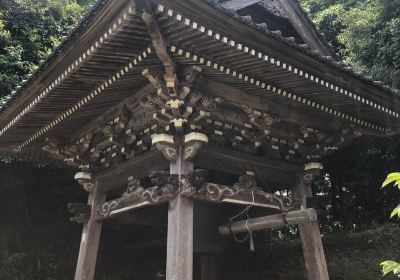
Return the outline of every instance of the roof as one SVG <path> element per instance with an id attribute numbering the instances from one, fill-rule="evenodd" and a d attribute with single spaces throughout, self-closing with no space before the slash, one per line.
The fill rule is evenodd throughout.
<path id="1" fill-rule="evenodd" d="M 230 10 L 213 0 L 212 7 L 199 0 L 180 1 L 176 0 L 160 0 L 163 9 L 158 11 L 157 19 L 168 43 L 169 53 L 181 69 L 196 65 L 202 68 L 202 76 L 213 81 L 217 87 L 224 85 L 230 92 L 226 99 L 232 98 L 237 89 L 237 96 L 250 95 L 249 102 L 260 110 L 267 109 L 284 121 L 288 129 L 304 120 L 311 121 L 319 129 L 327 129 L 333 131 L 348 123 L 363 133 L 374 135 L 388 135 L 398 132 L 398 123 L 400 104 L 398 92 L 353 71 L 330 56 L 325 56 L 293 37 L 285 37 L 281 31 L 272 29 L 264 23 L 256 23 L 251 16 L 242 14 L 246 9 Z M 101 125 L 101 120 L 114 113 L 119 103 L 132 97 L 132 104 L 152 91 L 142 73 L 143 69 L 152 69 L 158 77 L 161 63 L 151 45 L 152 39 L 135 8 L 130 1 L 103 0 L 98 2 L 56 50 L 44 61 L 36 72 L 15 92 L 7 103 L 0 111 L 0 142 L 3 150 L 23 149 L 40 144 L 48 135 L 67 141 L 79 136 L 90 124 Z M 286 20 L 287 12 L 282 6 L 283 0 L 258 2 L 254 4 L 263 7 L 278 22 Z M 254 101 L 260 98 L 267 100 L 261 105 Z M 286 32 L 297 32 L 292 23 L 293 30 L 287 27 Z M 134 113 L 141 114 L 136 107 L 131 107 Z"/>

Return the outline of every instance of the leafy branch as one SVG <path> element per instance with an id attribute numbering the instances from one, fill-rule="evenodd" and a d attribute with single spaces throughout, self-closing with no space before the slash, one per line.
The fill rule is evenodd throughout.
<path id="1" fill-rule="evenodd" d="M 388 260 L 387 261 L 383 261 L 380 265 L 382 266 L 382 270 L 383 276 L 388 275 L 386 274 L 392 273 L 400 277 L 400 264 L 394 261 Z M 395 172 L 388 175 L 384 182 L 383 181 L 382 188 L 384 188 L 390 186 L 392 186 L 397 187 L 400 191 L 400 174 L 399 172 Z M 396 216 L 400 219 L 400 203 L 392 212 L 390 216 L 390 218 L 392 218 Z"/>

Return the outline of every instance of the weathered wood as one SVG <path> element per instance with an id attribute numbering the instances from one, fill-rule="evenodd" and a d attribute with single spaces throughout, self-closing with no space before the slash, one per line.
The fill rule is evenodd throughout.
<path id="1" fill-rule="evenodd" d="M 329 276 L 326 263 L 322 241 L 319 226 L 317 222 L 306 222 L 298 225 L 301 240 L 303 248 L 307 277 L 308 280 L 329 280 Z M 294 189 L 293 188 L 294 195 L 302 201 L 302 209 L 306 208 L 307 198 L 312 197 L 311 184 L 314 178 L 315 174 L 320 171 L 316 169 L 309 169 L 297 175 L 297 183 Z"/>
<path id="2" fill-rule="evenodd" d="M 90 218 L 88 222 L 84 224 L 82 234 L 79 253 L 75 276 L 74 280 L 93 280 L 94 278 L 96 263 L 98 249 L 100 238 L 102 223 L 95 220 L 95 215 L 96 209 L 104 202 L 106 198 L 106 194 L 102 192 L 99 182 L 97 182 L 94 187 L 92 192 L 89 193 L 88 204 L 91 205 L 91 213 Z"/>
<path id="3" fill-rule="evenodd" d="M 201 270 L 200 268 L 201 274 L 201 280 L 217 280 L 217 259 L 216 255 L 208 254 L 203 254 L 200 256 L 200 260 Z"/>
<path id="4" fill-rule="evenodd" d="M 195 199 L 213 203 L 228 203 L 246 205 L 250 205 L 274 209 L 282 211 L 286 211 L 298 209 L 299 205 L 298 201 L 288 197 L 280 196 L 257 189 L 246 189 L 241 185 L 228 186 L 210 183 L 206 183 L 201 188 L 194 196 Z"/>
<path id="5" fill-rule="evenodd" d="M 278 228 L 283 227 L 287 225 L 299 225 L 305 223 L 316 222 L 317 218 L 317 215 L 314 209 L 310 208 L 311 209 L 307 209 L 289 212 L 285 215 L 283 214 L 279 214 L 267 216 L 240 221 L 234 222 L 231 224 L 225 224 L 220 226 L 219 229 L 220 234 L 225 236 L 239 233 L 247 232 L 248 230 L 253 231 L 269 229 Z"/>
<path id="6" fill-rule="evenodd" d="M 210 144 L 208 144 L 200 150 L 198 155 L 194 161 L 196 168 L 203 168 L 223 172 L 239 175 L 243 174 L 247 171 L 255 171 L 255 177 L 263 181 L 270 181 L 280 183 L 282 186 L 287 185 L 293 185 L 295 182 L 295 178 L 294 173 L 298 172 L 301 168 L 297 165 L 285 163 L 281 161 L 269 160 L 264 158 L 243 153 L 224 148 L 221 148 Z"/>
<path id="7" fill-rule="evenodd" d="M 115 167 L 106 170 L 98 174 L 97 178 L 102 181 L 101 187 L 103 191 L 108 191 L 116 188 L 120 188 L 126 186 L 126 183 L 129 176 L 134 175 L 138 178 L 146 177 L 154 171 L 157 170 L 162 170 L 168 168 L 169 164 L 168 161 L 163 158 L 161 153 L 157 150 L 151 150 L 146 152 L 141 155 L 131 158 L 127 161 L 122 163 Z"/>
<path id="8" fill-rule="evenodd" d="M 96 215 L 96 219 L 99 220 L 109 219 L 147 206 L 156 206 L 167 202 L 175 197 L 178 193 L 178 186 L 179 182 L 176 176 L 166 176 L 164 172 L 160 175 L 166 178 L 153 178 L 153 181 L 158 181 L 155 186 L 146 188 L 142 187 L 139 179 L 135 178 L 131 178 L 128 181 L 128 187 L 121 197 L 104 203 L 97 209 Z"/>
<path id="9" fill-rule="evenodd" d="M 170 198 L 175 196 L 176 194 L 175 190 L 172 191 L 161 188 L 156 187 L 152 187 L 142 191 L 140 194 L 138 194 L 120 198 L 105 202 L 97 209 L 96 216 L 97 221 L 113 218 L 126 213 L 143 208 L 143 207 L 160 205 L 168 202 Z"/>
<path id="10" fill-rule="evenodd" d="M 312 49 L 317 50 L 323 55 L 328 56 L 332 56 L 332 53 L 326 43 L 322 41 L 322 40 L 318 34 L 318 32 L 312 22 L 307 17 L 307 16 L 300 6 L 300 5 L 297 1 L 287 0 L 277 0 L 277 1 L 285 11 L 288 16 L 288 19 L 296 30 L 305 43 L 309 45 Z"/>
<path id="11" fill-rule="evenodd" d="M 167 256 L 166 279 L 169 280 L 191 280 L 193 275 L 193 202 L 190 198 L 186 198 L 180 194 L 170 202 L 168 211 Z"/>
<path id="12" fill-rule="evenodd" d="M 280 103 L 274 100 L 271 100 L 269 96 L 253 96 L 244 91 L 227 84 L 222 83 L 214 80 L 209 79 L 205 81 L 201 81 L 198 86 L 206 92 L 222 98 L 227 101 L 238 106 L 242 106 L 244 104 L 258 110 L 269 112 L 286 121 L 298 125 L 304 125 L 312 127 L 323 127 L 329 131 L 333 131 L 338 130 L 341 126 L 341 122 L 327 117 L 326 118 L 322 117 L 316 118 L 317 117 L 309 112 L 304 112 L 304 110 L 301 106 L 301 104 L 286 104 Z"/>
<path id="13" fill-rule="evenodd" d="M 178 194 L 178 196 L 169 203 L 168 216 L 167 250 L 166 280 L 192 280 L 193 276 L 193 199 L 182 196 L 182 194 Z M 187 168 L 188 163 L 184 160 L 182 146 L 179 146 L 178 151 L 178 157 L 175 162 L 171 162 L 170 173 L 181 175 L 183 171 L 190 172 L 191 167 Z"/>
<path id="14" fill-rule="evenodd" d="M 318 223 L 314 222 L 315 223 L 305 223 L 298 225 L 299 230 L 303 249 L 306 267 L 307 275 L 307 280 L 329 280 L 329 276 L 327 268 L 323 246 L 321 238 L 320 231 Z"/>

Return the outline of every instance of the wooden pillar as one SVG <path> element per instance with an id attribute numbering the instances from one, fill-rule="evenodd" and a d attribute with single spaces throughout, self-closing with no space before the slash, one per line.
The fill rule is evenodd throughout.
<path id="1" fill-rule="evenodd" d="M 217 280 L 217 256 L 214 254 L 202 254 L 200 257 L 200 261 L 201 269 L 200 267 L 201 273 L 201 280 Z"/>
<path id="2" fill-rule="evenodd" d="M 305 262 L 307 277 L 308 280 L 329 280 L 329 278 L 322 241 L 318 224 L 317 222 L 307 222 L 298 225 L 301 240 L 302 244 Z M 294 189 L 294 195 L 301 200 L 301 209 L 307 209 L 307 198 L 312 197 L 311 185 L 315 176 L 319 173 L 322 168 L 322 165 L 318 163 L 312 163 L 310 164 L 306 164 L 304 173 L 298 174 L 296 187 Z"/>
<path id="3" fill-rule="evenodd" d="M 91 214 L 89 220 L 84 224 L 82 234 L 78 259 L 75 276 L 74 280 L 93 280 L 94 278 L 97 255 L 101 231 L 102 223 L 95 221 L 95 211 L 106 199 L 106 194 L 100 191 L 98 182 L 92 183 L 89 173 L 79 173 L 74 177 L 84 186 L 85 190 L 89 191 L 88 204 L 91 205 Z M 77 175 L 87 176 L 84 179 Z"/>
<path id="4" fill-rule="evenodd" d="M 178 194 L 177 197 L 170 201 L 169 205 L 168 214 L 167 252 L 166 276 L 166 280 L 192 280 L 193 276 L 193 200 Z M 193 164 L 185 160 L 183 155 L 182 146 L 179 146 L 177 159 L 170 162 L 170 173 L 179 175 L 177 176 L 188 174 L 193 172 Z"/>

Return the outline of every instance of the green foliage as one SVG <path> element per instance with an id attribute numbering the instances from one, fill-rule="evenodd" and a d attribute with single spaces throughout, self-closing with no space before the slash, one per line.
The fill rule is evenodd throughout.
<path id="1" fill-rule="evenodd" d="M 400 278 L 400 264 L 396 262 L 389 260 L 387 261 L 381 262 L 382 270 L 382 272 L 384 276 L 390 273 L 392 273 L 399 276 Z M 390 173 L 382 184 L 382 188 L 386 187 L 392 184 L 398 188 L 400 189 L 400 175 L 399 171 L 394 173 Z M 392 218 L 396 216 L 400 217 L 400 205 L 398 205 L 392 212 L 390 216 Z"/>
<path id="2" fill-rule="evenodd" d="M 390 173 L 382 184 L 382 188 L 383 188 L 390 185 L 390 184 L 394 183 L 394 186 L 397 186 L 400 190 L 400 173 L 398 172 L 394 173 Z"/>
<path id="3" fill-rule="evenodd" d="M 4 0 L 0 2 L 0 104 L 1 102 L 1 97 L 8 95 L 13 88 L 30 72 L 36 68 L 40 61 L 54 49 L 60 42 L 60 38 L 66 35 L 71 28 L 76 25 L 79 18 L 84 12 L 87 5 L 93 2 L 93 0 L 88 1 L 64 0 Z"/>
<path id="4" fill-rule="evenodd" d="M 400 264 L 396 262 L 392 261 L 385 261 L 381 263 L 383 276 L 384 276 L 392 272 L 396 275 L 400 275 Z"/>
<path id="5" fill-rule="evenodd" d="M 310 13 L 312 18 L 326 36 L 327 40 L 331 42 L 334 46 L 335 50 L 341 54 L 346 62 L 356 69 L 371 75 L 395 87 L 400 87 L 400 0 L 341 0 L 337 1 L 327 0 L 302 0 L 303 5 Z"/>

